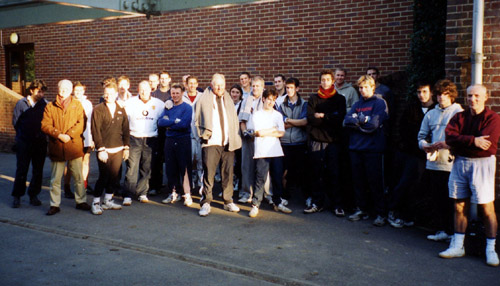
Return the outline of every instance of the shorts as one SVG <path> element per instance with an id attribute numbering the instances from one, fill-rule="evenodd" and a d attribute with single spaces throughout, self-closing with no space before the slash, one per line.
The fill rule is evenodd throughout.
<path id="1" fill-rule="evenodd" d="M 489 157 L 475 158 L 462 157 L 457 156 L 453 164 L 448 184 L 449 190 L 449 197 L 455 199 L 461 199 L 470 198 L 471 203 L 484 204 L 494 201 L 496 157 L 494 155 Z"/>

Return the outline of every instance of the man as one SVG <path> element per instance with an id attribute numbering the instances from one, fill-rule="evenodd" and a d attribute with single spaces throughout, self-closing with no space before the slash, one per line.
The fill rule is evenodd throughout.
<path id="1" fill-rule="evenodd" d="M 151 95 L 152 97 L 156 97 L 164 102 L 171 98 L 170 91 L 170 86 L 171 78 L 168 72 L 163 70 L 160 74 L 159 81 L 159 89 L 154 90 Z M 151 83 L 151 78 L 150 81 Z"/>
<path id="2" fill-rule="evenodd" d="M 421 126 L 422 121 L 426 113 L 433 109 L 436 105 L 433 94 L 431 89 L 432 85 L 427 82 L 422 82 L 417 84 L 417 96 L 412 97 L 399 120 L 399 130 L 395 140 L 396 144 L 395 161 L 393 168 L 397 177 L 397 181 L 389 196 L 388 206 L 389 212 L 388 217 L 388 221 L 392 227 L 399 228 L 413 225 L 414 214 L 412 207 L 411 200 L 414 191 L 416 192 L 423 173 L 425 169 L 425 163 L 426 159 L 425 154 L 419 147 L 416 139 Z"/>
<path id="3" fill-rule="evenodd" d="M 353 181 L 355 193 L 356 209 L 355 213 L 347 217 L 351 221 L 358 221 L 369 217 L 367 211 L 369 207 L 369 201 L 366 188 L 369 188 L 374 211 L 377 216 L 373 223 L 376 227 L 385 225 L 385 218 L 386 214 L 384 198 L 383 171 L 383 152 L 385 148 L 385 137 L 382 128 L 388 117 L 387 105 L 385 101 L 374 94 L 376 85 L 374 79 L 369 76 L 362 76 L 357 82 L 362 99 L 355 103 L 344 119 L 344 124 L 349 130 L 349 149 L 351 160 Z"/>
<path id="4" fill-rule="evenodd" d="M 210 204 L 213 198 L 212 191 L 214 183 L 214 179 L 217 167 L 221 161 L 221 169 L 224 209 L 231 212 L 238 212 L 240 209 L 234 204 L 232 199 L 233 191 L 233 176 L 234 154 L 235 150 L 241 148 L 241 139 L 238 133 L 238 120 L 232 99 L 225 89 L 225 79 L 224 75 L 215 73 L 212 78 L 211 88 L 206 89 L 204 93 L 197 103 L 195 109 L 195 123 L 199 136 L 202 141 L 202 150 L 204 175 L 203 180 L 203 192 L 199 214 L 202 217 L 207 216 L 211 211 Z"/>
<path id="5" fill-rule="evenodd" d="M 126 103 L 132 96 L 133 95 L 129 92 L 130 84 L 130 80 L 127 75 L 123 75 L 119 77 L 117 81 L 118 85 L 118 95 L 117 102 L 121 107 L 125 107 Z"/>
<path id="6" fill-rule="evenodd" d="M 349 112 L 353 104 L 359 100 L 359 97 L 357 92 L 353 86 L 352 88 L 352 84 L 345 82 L 345 78 L 347 74 L 346 70 L 341 68 L 337 68 L 335 71 L 335 82 L 334 84 L 336 89 L 338 93 L 344 96 L 346 100 L 346 112 Z"/>
<path id="7" fill-rule="evenodd" d="M 191 134 L 191 150 L 193 173 L 192 177 L 192 181 L 193 188 L 200 187 L 203 185 L 203 174 L 202 159 L 201 144 L 196 129 L 194 121 L 194 108 L 197 102 L 202 95 L 202 93 L 197 90 L 198 86 L 198 79 L 193 76 L 188 76 L 187 80 L 187 89 L 184 93 L 182 98 L 184 102 L 188 104 L 192 107 L 192 111 Z"/>
<path id="8" fill-rule="evenodd" d="M 28 190 L 28 194 L 30 198 L 30 204 L 36 206 L 40 206 L 41 202 L 37 197 L 41 190 L 43 170 L 47 149 L 47 138 L 41 129 L 41 122 L 47 102 L 44 98 L 44 93 L 47 89 L 44 80 L 34 80 L 29 87 L 30 95 L 18 101 L 15 106 L 12 121 L 14 127 L 16 131 L 16 154 L 17 162 L 15 179 L 12 193 L 13 199 L 12 208 L 20 208 L 20 197 L 24 195 L 26 190 L 26 183 L 30 162 L 32 163 L 32 178 Z"/>
<path id="9" fill-rule="evenodd" d="M 157 122 L 164 107 L 165 103 L 156 98 L 151 97 L 151 87 L 147 81 L 142 81 L 139 85 L 139 96 L 131 98 L 126 108 L 130 129 L 130 144 L 129 157 L 127 161 L 127 168 L 125 182 L 125 188 L 127 193 L 124 198 L 123 205 L 127 206 L 131 205 L 131 198 L 134 194 L 141 203 L 148 203 L 147 193 L 149 186 L 148 181 L 151 175 L 151 163 L 153 152 L 157 146 L 158 142 L 158 133 Z M 141 173 L 139 178 L 138 170 Z"/>
<path id="10" fill-rule="evenodd" d="M 278 110 L 283 116 L 285 130 L 285 134 L 280 139 L 284 154 L 284 183 L 285 193 L 284 198 L 289 199 L 292 186 L 300 188 L 307 199 L 309 194 L 304 174 L 307 150 L 307 134 L 306 130 L 307 120 L 307 102 L 303 99 L 299 93 L 300 85 L 300 81 L 296 78 L 291 77 L 286 80 L 286 97 L 283 103 L 279 106 Z"/>
<path id="11" fill-rule="evenodd" d="M 427 159 L 425 172 L 429 182 L 428 189 L 431 195 L 433 205 L 432 211 L 436 229 L 435 235 L 428 235 L 427 239 L 436 241 L 447 240 L 452 232 L 453 225 L 452 210 L 452 203 L 448 195 L 448 182 L 453 163 L 453 155 L 449 152 L 449 147 L 445 142 L 445 129 L 450 119 L 457 113 L 463 110 L 461 106 L 455 101 L 458 96 L 457 88 L 455 84 L 449 80 L 445 79 L 437 82 L 434 87 L 438 103 L 435 108 L 426 113 L 422 122 L 420 130 L 417 137 L 420 149 L 427 153 Z"/>
<path id="12" fill-rule="evenodd" d="M 239 80 L 243 91 L 243 99 L 245 99 L 250 95 L 252 90 L 251 85 L 252 81 L 251 78 L 250 73 L 246 72 L 242 72 L 239 76 Z"/>
<path id="13" fill-rule="evenodd" d="M 243 137 L 242 142 L 242 158 L 241 162 L 242 178 L 242 195 L 239 202 L 244 203 L 252 203 L 253 187 L 255 180 L 255 163 L 253 158 L 254 156 L 254 131 L 252 127 L 247 125 L 251 120 L 253 113 L 263 109 L 262 95 L 264 90 L 265 83 L 263 78 L 259 76 L 254 76 L 252 80 L 252 88 L 251 95 L 243 99 L 242 105 L 241 105 L 239 117 L 241 133 Z M 269 191 L 269 180 L 267 180 L 265 190 L 267 194 Z"/>
<path id="14" fill-rule="evenodd" d="M 152 196 L 160 193 L 163 186 L 163 173 L 164 153 L 165 135 L 166 131 L 165 127 L 158 127 L 158 143 L 156 147 L 153 151 L 151 173 L 151 177 L 149 183 L 150 188 L 148 192 Z M 170 87 L 171 77 L 167 71 L 162 71 L 160 74 L 160 84 L 158 89 L 151 93 L 151 97 L 157 98 L 164 102 L 171 99 L 171 94 Z"/>
<path id="15" fill-rule="evenodd" d="M 279 74 L 274 77 L 274 88 L 275 86 L 277 93 L 278 91 L 278 98 L 276 101 L 276 110 L 283 102 L 286 96 L 285 82 L 286 80 L 285 76 L 281 74 Z"/>
<path id="16" fill-rule="evenodd" d="M 368 67 L 366 71 L 366 75 L 370 76 L 375 80 L 376 84 L 375 94 L 381 95 L 384 100 L 386 100 L 390 113 L 392 111 L 393 103 L 392 93 L 389 87 L 379 82 L 380 72 L 378 68 L 374 67 Z"/>
<path id="17" fill-rule="evenodd" d="M 307 131 L 309 138 L 309 149 L 308 156 L 310 161 L 308 166 L 310 173 L 310 181 L 312 193 L 312 204 L 302 211 L 306 214 L 310 214 L 322 211 L 325 201 L 325 195 L 328 195 L 333 205 L 334 214 L 339 217 L 345 216 L 341 194 L 340 179 L 340 147 L 342 131 L 342 124 L 346 111 L 346 99 L 341 95 L 336 92 L 334 85 L 334 73 L 330 70 L 323 70 L 320 74 L 320 86 L 318 92 L 310 96 L 307 107 Z"/>
<path id="18" fill-rule="evenodd" d="M 152 92 L 156 91 L 159 84 L 159 78 L 158 74 L 153 73 L 151 74 L 150 74 L 148 78 L 149 78 L 149 82 L 151 89 Z"/>
<path id="19" fill-rule="evenodd" d="M 103 97 L 106 102 L 97 105 L 92 114 L 91 120 L 92 132 L 97 152 L 97 160 L 99 171 L 99 176 L 95 186 L 94 195 L 91 211 L 94 215 L 98 215 L 102 214 L 103 210 L 120 210 L 122 206 L 113 202 L 112 198 L 119 179 L 119 173 L 121 170 L 122 160 L 127 160 L 129 153 L 129 122 L 124 108 L 117 103 L 116 99 L 118 94 L 116 83 L 111 82 L 104 85 L 104 92 Z M 101 205 L 101 195 L 105 191 L 104 201 Z"/>
<path id="20" fill-rule="evenodd" d="M 82 105 L 84 109 L 86 122 L 85 129 L 83 133 L 84 143 L 84 155 L 82 163 L 82 168 L 84 183 L 84 187 L 87 192 L 91 192 L 92 188 L 88 184 L 87 180 L 90 172 L 90 155 L 94 146 L 91 131 L 91 117 L 93 108 L 92 104 L 85 95 L 86 88 L 87 87 L 78 81 L 74 83 L 73 92 L 74 96 Z M 65 169 L 64 182 L 64 198 L 74 198 L 74 194 L 71 192 L 70 183 L 71 177 L 71 173 Z"/>
<path id="21" fill-rule="evenodd" d="M 468 221 L 467 215 L 470 203 L 476 203 L 482 214 L 486 235 L 486 264 L 492 266 L 499 266 L 499 259 L 495 249 L 495 245 L 497 230 L 497 220 L 494 206 L 495 190 L 495 174 L 497 146 L 500 135 L 500 116 L 485 106 L 488 96 L 486 87 L 482 85 L 474 85 L 467 88 L 467 101 L 470 109 L 456 114 L 450 121 L 445 130 L 446 142 L 451 148 L 456 157 L 452 169 L 449 182 L 449 196 L 454 200 L 455 214 L 454 235 L 447 250 L 439 253 L 440 257 L 447 258 L 461 257 L 465 255 L 463 244 Z"/>
<path id="22" fill-rule="evenodd" d="M 192 176 L 191 137 L 191 124 L 193 113 L 191 105 L 183 101 L 183 86 L 179 84 L 174 83 L 171 88 L 172 102 L 172 107 L 164 109 L 158 121 L 158 126 L 167 128 L 164 148 L 166 171 L 168 182 L 168 188 L 169 196 L 161 202 L 166 204 L 178 202 L 182 196 L 184 199 L 184 205 L 189 206 L 192 204 L 191 190 L 192 186 L 191 182 Z"/>
<path id="23" fill-rule="evenodd" d="M 91 208 L 86 202 L 86 194 L 84 187 L 82 168 L 83 146 L 83 133 L 85 124 L 84 115 L 84 110 L 81 103 L 76 99 L 71 96 L 73 85 L 70 80 L 61 80 L 58 84 L 58 94 L 55 100 L 50 103 L 46 106 L 41 124 L 41 130 L 49 136 L 49 156 L 52 162 L 52 168 L 50 188 L 50 208 L 46 215 L 53 215 L 60 212 L 61 188 L 61 182 L 66 162 L 68 163 L 68 168 L 73 177 L 75 193 L 76 208 L 87 211 Z"/>

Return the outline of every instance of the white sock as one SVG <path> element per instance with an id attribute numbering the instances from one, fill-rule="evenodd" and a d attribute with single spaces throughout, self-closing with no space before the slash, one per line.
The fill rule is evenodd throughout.
<path id="1" fill-rule="evenodd" d="M 100 197 L 94 197 L 93 202 L 95 205 L 96 203 L 99 204 L 100 202 Z"/>
<path id="2" fill-rule="evenodd" d="M 486 241 L 486 251 L 495 251 L 495 246 L 496 238 L 487 238 Z"/>
<path id="3" fill-rule="evenodd" d="M 105 201 L 110 201 L 112 199 L 113 195 L 114 194 L 110 194 L 106 193 L 105 196 Z"/>
<path id="4" fill-rule="evenodd" d="M 464 233 L 455 233 L 454 236 L 454 247 L 459 248 L 463 248 L 464 241 L 465 235 Z"/>

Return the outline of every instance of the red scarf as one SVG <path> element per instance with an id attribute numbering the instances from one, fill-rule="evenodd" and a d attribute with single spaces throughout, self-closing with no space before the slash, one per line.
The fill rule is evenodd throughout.
<path id="1" fill-rule="evenodd" d="M 336 94 L 336 91 L 334 85 L 332 85 L 331 88 L 330 88 L 326 90 L 324 89 L 320 86 L 318 92 L 318 96 L 321 98 L 326 99 L 332 97 Z"/>
<path id="2" fill-rule="evenodd" d="M 65 99 L 64 99 L 59 95 L 58 94 L 56 101 L 57 99 L 57 103 L 64 109 L 62 110 L 66 110 L 69 105 L 71 101 L 71 96 L 69 96 Z"/>

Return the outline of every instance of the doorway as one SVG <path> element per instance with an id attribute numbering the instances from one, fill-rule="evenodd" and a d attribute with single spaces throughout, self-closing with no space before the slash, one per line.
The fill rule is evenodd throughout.
<path id="1" fill-rule="evenodd" d="M 6 79 L 6 83 L 7 87 L 20 94 L 26 96 L 27 92 L 26 90 L 29 85 L 35 78 L 35 63 L 34 44 L 18 44 L 14 45 L 5 45 Z"/>

